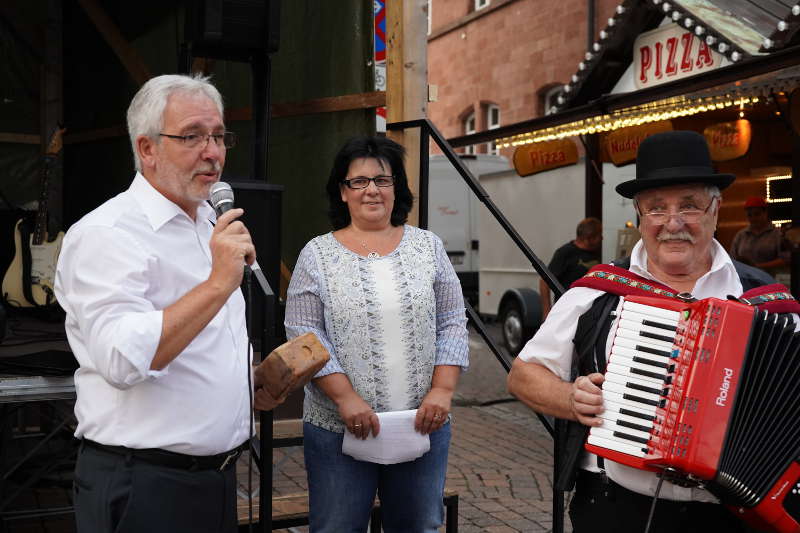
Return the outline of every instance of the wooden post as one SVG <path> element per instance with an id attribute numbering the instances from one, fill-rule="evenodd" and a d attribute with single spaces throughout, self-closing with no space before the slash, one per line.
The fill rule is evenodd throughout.
<path id="1" fill-rule="evenodd" d="M 427 0 L 386 0 L 386 24 L 387 70 L 386 99 L 388 123 L 425 118 L 427 108 Z M 409 186 L 417 201 L 409 216 L 409 223 L 417 225 L 418 221 L 418 209 L 415 205 L 422 201 L 428 200 L 418 198 L 419 168 L 419 149 L 420 135 L 418 130 L 388 131 L 388 136 L 405 147 L 407 152 L 406 169 L 409 181 Z"/>

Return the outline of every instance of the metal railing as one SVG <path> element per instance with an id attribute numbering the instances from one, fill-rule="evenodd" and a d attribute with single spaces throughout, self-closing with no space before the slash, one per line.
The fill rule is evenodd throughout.
<path id="1" fill-rule="evenodd" d="M 537 256 L 491 199 L 486 191 L 434 125 L 427 118 L 408 121 L 396 122 L 387 124 L 387 130 L 402 130 L 413 128 L 420 128 L 419 159 L 420 159 L 418 201 L 419 227 L 427 230 L 428 222 L 429 155 L 431 137 L 470 189 L 484 205 L 550 288 L 557 298 L 564 292 L 563 287 Z M 469 302 L 465 299 L 464 304 L 470 322 L 506 371 L 510 371 L 513 359 L 502 352 L 488 333 L 485 324 Z M 564 493 L 553 486 L 553 532 L 563 533 Z M 554 440 L 554 483 L 558 465 L 561 431 L 556 429 L 547 417 L 539 413 L 534 413 Z"/>

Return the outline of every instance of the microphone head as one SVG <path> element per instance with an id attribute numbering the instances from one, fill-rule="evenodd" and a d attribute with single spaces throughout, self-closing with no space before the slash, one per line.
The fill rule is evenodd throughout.
<path id="1" fill-rule="evenodd" d="M 225 182 L 220 181 L 211 186 L 210 192 L 210 200 L 212 205 L 218 216 L 219 216 L 234 207 L 234 194 L 229 184 Z"/>

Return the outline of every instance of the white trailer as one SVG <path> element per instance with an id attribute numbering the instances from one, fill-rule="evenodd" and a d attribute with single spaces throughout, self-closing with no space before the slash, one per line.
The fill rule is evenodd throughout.
<path id="1" fill-rule="evenodd" d="M 513 170 L 480 175 L 480 182 L 491 198 L 541 261 L 547 264 L 558 247 L 575 238 L 576 225 L 585 215 L 585 170 L 583 163 L 560 168 L 522 178 Z M 487 209 L 481 207 L 478 220 L 481 255 L 479 274 L 479 309 L 482 315 L 497 318 L 501 323 L 505 344 L 510 353 L 516 354 L 539 327 L 542 319 L 541 303 L 538 290 L 540 278 L 531 265 Z M 618 168 L 610 164 L 604 164 L 603 213 L 603 240 L 602 257 L 605 262 L 616 257 L 618 230 L 636 220 L 632 201 L 621 197 L 613 189 L 619 183 L 633 178 L 635 170 L 633 165 Z"/>
<path id="2" fill-rule="evenodd" d="M 448 255 L 460 279 L 465 295 L 473 306 L 477 305 L 479 256 L 481 244 L 478 235 L 479 211 L 485 209 L 447 158 L 442 155 L 432 155 L 429 162 L 428 215 L 429 222 L 428 227 L 442 239 Z M 501 156 L 485 154 L 461 156 L 461 160 L 475 177 L 488 173 L 507 170 L 511 168 L 508 160 Z"/>

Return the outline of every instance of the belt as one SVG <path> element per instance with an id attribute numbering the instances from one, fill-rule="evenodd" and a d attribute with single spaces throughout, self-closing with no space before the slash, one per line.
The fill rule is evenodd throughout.
<path id="1" fill-rule="evenodd" d="M 101 444 L 87 439 L 82 439 L 82 445 L 100 451 L 131 458 L 135 458 L 150 464 L 189 471 L 202 470 L 217 470 L 221 471 L 235 464 L 239 456 L 245 448 L 245 443 L 227 452 L 209 456 L 196 456 L 178 453 L 160 449 L 135 449 L 119 446 Z"/>

